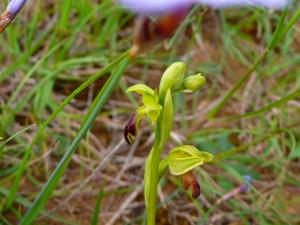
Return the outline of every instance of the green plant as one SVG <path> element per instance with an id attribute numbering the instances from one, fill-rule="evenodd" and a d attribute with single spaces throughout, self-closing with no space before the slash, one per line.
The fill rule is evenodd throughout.
<path id="1" fill-rule="evenodd" d="M 170 135 L 174 120 L 174 109 L 172 95 L 177 92 L 191 93 L 201 88 L 205 83 L 204 77 L 200 74 L 195 75 L 184 78 L 186 67 L 184 63 L 180 62 L 176 62 L 166 69 L 162 77 L 158 92 L 152 89 L 146 85 L 142 84 L 135 85 L 129 88 L 126 92 L 135 92 L 141 95 L 143 104 L 131 117 L 125 127 L 124 136 L 128 143 L 132 144 L 137 133 L 140 120 L 143 116 L 147 116 L 155 127 L 155 140 L 151 151 L 148 157 L 145 165 L 144 182 L 144 192 L 147 211 L 147 225 L 155 225 L 156 202 L 157 194 L 157 186 L 161 177 L 169 170 L 172 175 L 178 176 L 182 176 L 184 190 L 190 188 L 194 198 L 198 197 L 200 193 L 200 187 L 192 171 L 196 167 L 205 163 L 213 161 L 213 156 L 206 152 L 199 151 L 196 147 L 189 145 L 183 145 L 173 148 L 165 158 L 161 159 L 161 154 Z"/>

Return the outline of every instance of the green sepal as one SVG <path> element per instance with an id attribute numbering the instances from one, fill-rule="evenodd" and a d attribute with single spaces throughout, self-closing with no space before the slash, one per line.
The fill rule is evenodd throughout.
<path id="1" fill-rule="evenodd" d="M 181 175 L 186 173 L 192 170 L 196 167 L 208 162 L 210 162 L 214 159 L 212 154 L 206 152 L 200 151 L 195 147 L 191 145 L 183 145 L 175 148 L 170 151 L 168 159 L 169 159 L 168 163 L 169 165 L 170 173 L 173 175 Z"/>
<path id="2" fill-rule="evenodd" d="M 144 115 L 145 117 L 145 115 L 151 120 L 152 124 L 155 124 L 159 116 L 162 109 L 162 106 L 158 104 L 149 105 L 151 104 L 147 105 L 144 105 L 137 110 L 137 125 L 138 127 L 139 122 Z"/>
<path id="3" fill-rule="evenodd" d="M 127 89 L 127 93 L 134 92 L 136 92 L 138 94 L 143 95 L 147 94 L 153 96 L 155 95 L 155 91 L 151 88 L 148 86 L 144 84 L 137 84 L 132 86 Z"/>
<path id="4" fill-rule="evenodd" d="M 142 95 L 143 100 L 143 104 L 145 105 L 152 104 L 157 104 L 158 102 L 158 97 L 156 93 L 153 89 L 148 86 L 144 84 L 137 84 L 132 86 L 127 89 L 127 93 L 134 92 L 138 94 Z"/>

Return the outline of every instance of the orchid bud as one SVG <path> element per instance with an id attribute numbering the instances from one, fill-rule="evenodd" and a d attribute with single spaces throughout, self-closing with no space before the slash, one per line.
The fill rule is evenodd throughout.
<path id="1" fill-rule="evenodd" d="M 181 146 L 175 147 L 175 148 L 171 150 L 168 157 L 169 159 L 169 165 L 170 173 L 173 175 L 182 175 L 205 163 L 210 162 L 214 159 L 212 154 L 206 152 L 200 151 L 195 147 L 191 145 L 183 145 Z"/>
<path id="2" fill-rule="evenodd" d="M 176 62 L 169 66 L 163 74 L 161 79 L 159 91 L 159 98 L 160 102 L 163 102 L 165 98 L 166 94 L 169 88 L 170 89 L 172 93 L 173 92 L 181 87 L 186 69 L 186 65 L 182 62 Z"/>
<path id="3" fill-rule="evenodd" d="M 195 175 L 194 176 L 193 172 L 188 172 L 182 175 L 182 185 L 184 190 L 186 190 L 190 189 L 192 192 L 192 196 L 195 200 L 198 196 L 199 197 L 201 191 L 200 186 Z"/>
<path id="4" fill-rule="evenodd" d="M 198 90 L 204 86 L 206 82 L 205 78 L 203 77 L 201 73 L 199 73 L 199 74 L 191 76 L 188 76 L 188 77 L 184 79 L 183 84 L 183 92 L 190 93 L 194 92 Z"/>

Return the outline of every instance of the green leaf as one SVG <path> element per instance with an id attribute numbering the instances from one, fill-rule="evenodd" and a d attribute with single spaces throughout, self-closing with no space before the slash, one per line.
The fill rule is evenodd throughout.
<path id="1" fill-rule="evenodd" d="M 163 125 L 161 128 L 161 136 L 160 145 L 164 145 L 167 141 L 169 137 L 173 126 L 174 116 L 173 102 L 171 93 L 170 88 L 167 92 L 165 99 L 164 104 L 162 115 L 162 121 L 161 121 Z"/>
<path id="2" fill-rule="evenodd" d="M 164 158 L 160 161 L 159 166 L 159 181 L 167 171 L 168 169 L 168 160 L 169 162 L 168 156 Z"/>

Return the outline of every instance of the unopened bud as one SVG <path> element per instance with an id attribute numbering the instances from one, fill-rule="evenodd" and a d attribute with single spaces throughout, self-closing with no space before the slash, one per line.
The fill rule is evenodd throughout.
<path id="1" fill-rule="evenodd" d="M 161 79 L 159 91 L 159 95 L 160 101 L 164 101 L 166 94 L 169 89 L 170 89 L 172 93 L 173 91 L 178 89 L 181 87 L 186 69 L 186 65 L 182 62 L 176 62 L 169 66 L 163 74 L 162 78 Z"/>
<path id="2" fill-rule="evenodd" d="M 189 92 L 194 92 L 198 90 L 204 86 L 206 82 L 205 78 L 203 77 L 201 73 L 200 73 L 196 75 L 188 76 L 188 77 L 184 79 L 183 84 L 183 91 L 186 92 L 191 93 Z"/>

